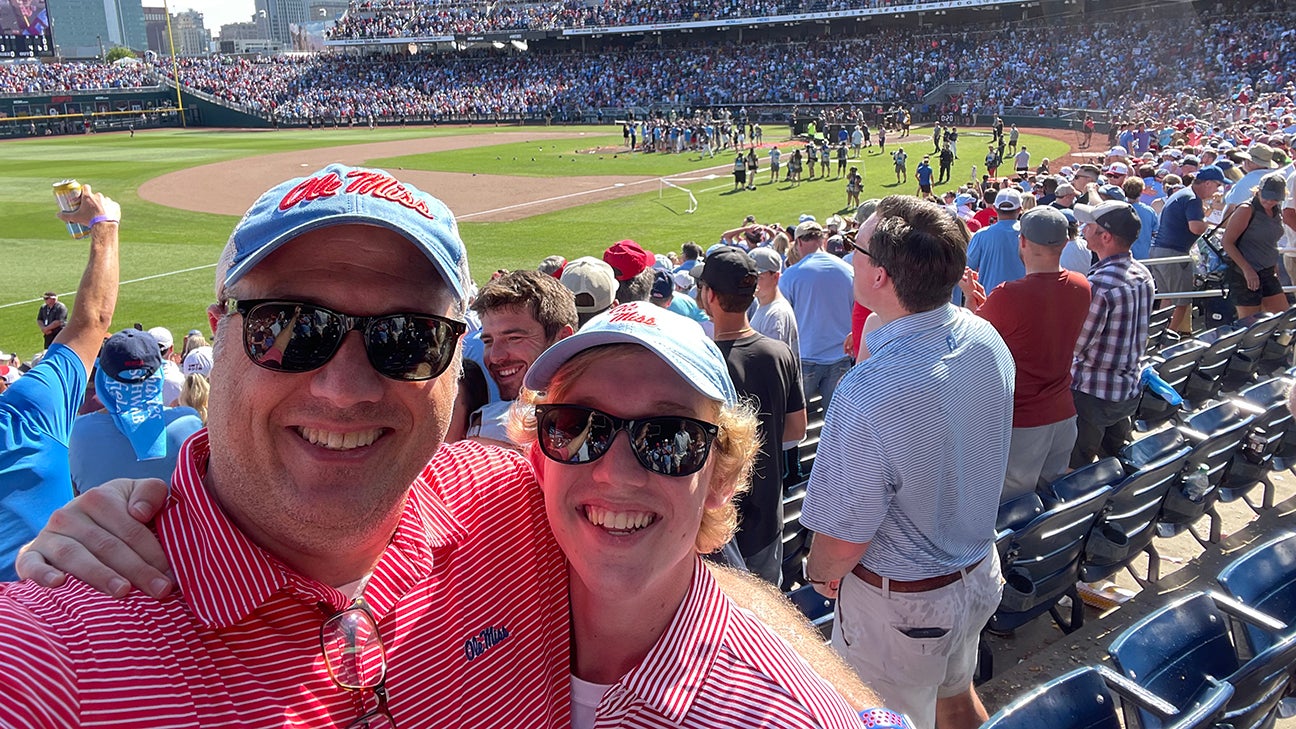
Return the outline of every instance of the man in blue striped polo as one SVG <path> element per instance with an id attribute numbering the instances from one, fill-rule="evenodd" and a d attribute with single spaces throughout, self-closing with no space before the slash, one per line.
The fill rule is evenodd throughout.
<path id="1" fill-rule="evenodd" d="M 895 195 L 880 202 L 878 214 L 866 221 L 854 243 L 854 291 L 857 302 L 875 312 L 865 341 L 870 355 L 843 378 L 828 410 L 801 520 L 816 533 L 806 567 L 807 578 L 824 595 L 838 598 L 832 644 L 891 708 L 906 712 L 920 729 L 978 727 L 987 715 L 972 686 L 979 632 L 1001 600 L 1000 566 L 994 547 L 994 525 L 1005 474 L 1012 426 L 1014 364 L 1010 351 L 989 323 L 949 303 L 951 291 L 965 273 L 968 238 L 964 228 L 938 204 Z"/>

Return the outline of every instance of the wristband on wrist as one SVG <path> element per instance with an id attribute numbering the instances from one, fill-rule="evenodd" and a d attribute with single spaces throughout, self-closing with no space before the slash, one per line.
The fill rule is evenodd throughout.
<path id="1" fill-rule="evenodd" d="M 87 227 L 93 227 L 97 224 L 107 222 L 116 224 L 120 221 L 117 219 L 103 215 L 95 215 L 89 222 Z"/>

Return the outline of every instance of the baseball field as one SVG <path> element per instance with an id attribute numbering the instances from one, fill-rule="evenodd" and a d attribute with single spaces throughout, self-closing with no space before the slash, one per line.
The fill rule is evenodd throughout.
<path id="1" fill-rule="evenodd" d="M 270 185 L 335 162 L 379 167 L 442 198 L 457 215 L 476 281 L 483 282 L 495 269 L 533 267 L 546 255 L 598 255 L 612 242 L 631 237 L 650 250 L 666 252 L 691 239 L 706 247 L 750 214 L 762 222 L 792 224 L 805 212 L 823 219 L 835 213 L 847 215 L 845 181 L 834 174 L 795 186 L 769 181 L 767 148 L 776 144 L 790 157 L 791 145 L 775 128 L 766 130 L 755 191 L 733 191 L 732 153 L 627 154 L 618 125 L 597 127 L 439 127 L 278 131 L 172 130 L 19 140 L 0 143 L 4 174 L 0 180 L 0 347 L 29 358 L 42 344 L 34 321 L 42 292 L 55 289 L 70 307 L 85 262 L 86 242 L 72 239 L 56 216 L 51 183 L 73 177 L 116 199 L 123 206 L 121 289 L 113 328 L 166 325 L 179 337 L 193 327 L 207 331 L 205 308 L 212 300 L 213 264 L 242 211 Z M 890 139 L 886 151 L 904 146 L 909 155 L 910 182 L 897 186 L 890 158 L 873 148 L 848 164 L 860 166 L 866 184 L 861 199 L 917 191 L 912 171 L 931 148 L 928 130 L 918 129 L 907 139 Z M 951 184 L 936 187 L 938 192 L 968 180 L 976 164 L 978 177 L 987 138 L 964 133 Z M 1035 165 L 1042 158 L 1058 159 L 1070 151 L 1064 135 L 1021 135 Z"/>

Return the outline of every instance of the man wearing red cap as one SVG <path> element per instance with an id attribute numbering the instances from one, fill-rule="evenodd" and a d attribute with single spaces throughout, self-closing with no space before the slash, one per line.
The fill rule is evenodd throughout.
<path id="1" fill-rule="evenodd" d="M 612 267 L 619 285 L 616 300 L 621 303 L 633 301 L 648 301 L 654 278 L 652 267 L 656 260 L 654 254 L 644 249 L 633 240 L 626 239 L 613 244 L 603 253 L 603 260 Z"/>

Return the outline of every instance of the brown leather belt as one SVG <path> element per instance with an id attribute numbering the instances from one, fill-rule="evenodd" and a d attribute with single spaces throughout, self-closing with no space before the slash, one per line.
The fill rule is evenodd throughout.
<path id="1" fill-rule="evenodd" d="M 914 593 L 930 591 L 949 585 L 958 581 L 981 564 L 985 558 L 962 569 L 945 575 L 908 581 L 889 579 L 889 591 L 903 593 Z M 856 564 L 852 571 L 855 576 L 869 585 L 882 589 L 884 578 L 868 569 L 861 564 Z"/>

